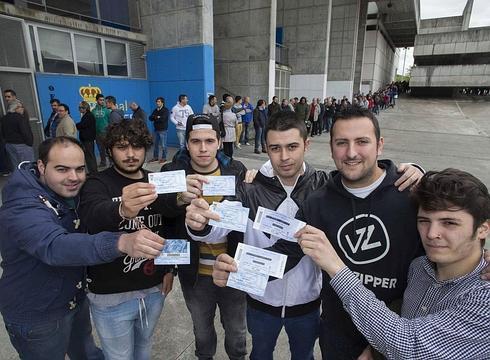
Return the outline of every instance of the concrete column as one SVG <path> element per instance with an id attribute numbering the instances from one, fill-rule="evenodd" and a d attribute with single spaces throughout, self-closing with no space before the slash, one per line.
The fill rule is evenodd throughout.
<path id="1" fill-rule="evenodd" d="M 251 101 L 255 102 L 259 99 L 271 99 L 274 92 L 275 68 L 275 41 L 276 19 L 276 0 L 244 0 L 238 1 L 214 0 L 214 34 L 216 94 L 220 97 L 225 93 L 236 95 L 247 95 L 251 97 Z"/>
<path id="2" fill-rule="evenodd" d="M 329 41 L 330 37 L 330 23 L 332 0 L 308 0 L 299 2 L 295 0 L 283 0 L 278 2 L 277 20 L 278 26 L 283 28 L 283 44 L 289 48 L 289 65 L 292 70 L 290 81 L 290 97 L 296 97 L 306 96 L 309 100 L 313 97 L 326 97 L 326 91 Z"/>
<path id="3" fill-rule="evenodd" d="M 362 67 L 364 60 L 364 51 L 366 30 L 366 26 L 368 7 L 368 0 L 360 0 L 360 3 L 358 25 L 357 45 L 356 52 L 356 58 L 354 72 L 354 77 L 353 92 L 355 93 L 361 91 Z"/>
<path id="4" fill-rule="evenodd" d="M 201 112 L 204 103 L 206 103 L 208 94 L 214 93 L 213 25 L 213 0 L 190 0 L 186 1 L 170 0 L 139 0 L 143 32 L 148 36 L 148 43 L 146 55 L 147 65 L 147 73 L 152 103 L 156 97 L 161 96 L 165 98 L 167 107 L 171 109 L 177 102 L 179 94 L 186 94 L 189 98 L 189 104 L 195 112 Z M 168 143 L 173 144 L 177 143 L 174 126 L 169 126 Z"/>
<path id="5" fill-rule="evenodd" d="M 345 95 L 351 98 L 354 91 L 354 84 L 356 69 L 356 64 L 359 68 L 359 60 L 362 68 L 362 50 L 358 60 L 358 46 L 364 47 L 364 36 L 359 39 L 359 33 L 365 30 L 365 20 L 361 30 L 360 25 L 361 14 L 367 15 L 367 0 L 332 0 L 332 5 L 331 28 L 328 67 L 327 95 L 338 98 Z M 366 10 L 361 11 L 361 3 L 364 7 L 364 1 Z M 361 45 L 357 43 L 361 40 Z"/>

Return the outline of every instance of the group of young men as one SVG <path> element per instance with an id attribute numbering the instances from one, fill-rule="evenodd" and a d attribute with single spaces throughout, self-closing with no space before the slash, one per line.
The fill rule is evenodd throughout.
<path id="1" fill-rule="evenodd" d="M 192 319 L 196 346 L 195 356 L 201 359 L 212 359 L 216 351 L 215 311 L 218 307 L 225 332 L 225 349 L 229 359 L 246 359 L 246 331 L 252 335 L 251 359 L 271 359 L 280 330 L 286 327 L 292 359 L 313 359 L 313 347 L 318 337 L 323 359 L 346 359 L 375 356 L 374 348 L 388 358 L 489 358 L 490 285 L 481 277 L 486 265 L 482 248 L 489 231 L 490 196 L 484 184 L 469 174 L 453 169 L 427 173 L 415 188 L 412 201 L 408 188 L 420 180 L 421 173 L 415 166 L 404 164 L 397 167 L 389 160 L 379 160 L 384 144 L 376 118 L 368 111 L 352 106 L 337 114 L 331 129 L 331 153 L 338 170 L 330 174 L 314 169 L 303 160 L 309 145 L 305 123 L 298 122 L 293 112 L 278 112 L 269 119 L 264 132 L 269 159 L 252 180 L 243 164 L 222 154 L 219 122 L 213 115 L 197 114 L 187 117 L 184 132 L 185 146 L 161 171 L 185 170 L 187 191 L 158 196 L 142 165 L 153 138 L 142 121 L 125 121 L 109 125 L 104 141 L 112 166 L 86 180 L 82 148 L 73 137 L 53 137 L 41 143 L 38 162 L 17 170 L 3 190 L 3 205 L 0 211 L 0 244 L 3 272 L 0 282 L 0 309 L 12 343 L 22 359 L 100 358 L 113 359 L 150 359 L 151 337 L 167 295 L 171 290 L 176 268 L 155 265 L 152 260 L 161 252 L 165 239 L 190 239 L 191 263 L 177 268 L 184 298 Z M 270 279 L 265 294 L 259 297 L 225 286 L 230 271 L 238 270 L 232 259 L 239 242 L 288 254 L 287 271 L 283 279 Z M 259 205 L 304 220 L 308 225 L 297 233 L 298 242 L 275 238 L 252 228 Z M 250 212 L 245 234 L 207 225 L 210 219 L 219 220 L 219 216 L 208 208 L 211 203 L 227 199 L 241 202 Z M 235 175 L 237 196 L 229 199 L 222 196 L 202 196 L 202 187 L 208 176 Z M 102 352 L 93 344 L 89 307 L 101 342 Z M 402 298 L 401 317 L 397 314 Z"/>

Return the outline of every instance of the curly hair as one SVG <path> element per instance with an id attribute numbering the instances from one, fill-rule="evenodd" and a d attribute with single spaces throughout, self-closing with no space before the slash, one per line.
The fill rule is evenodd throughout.
<path id="1" fill-rule="evenodd" d="M 411 197 L 419 207 L 427 211 L 441 211 L 453 208 L 466 211 L 472 216 L 474 221 L 473 227 L 474 233 L 481 224 L 490 219 L 490 196 L 487 188 L 479 179 L 468 173 L 457 169 L 450 168 L 440 171 L 428 171 L 422 178 L 420 182 L 412 192 Z"/>
<path id="2" fill-rule="evenodd" d="M 142 121 L 137 119 L 131 120 L 123 120 L 118 123 L 113 123 L 108 126 L 106 135 L 104 141 L 107 153 L 110 155 L 110 150 L 118 143 L 128 141 L 132 146 L 139 147 L 144 147 L 147 151 L 153 143 L 152 137 L 146 124 Z"/>

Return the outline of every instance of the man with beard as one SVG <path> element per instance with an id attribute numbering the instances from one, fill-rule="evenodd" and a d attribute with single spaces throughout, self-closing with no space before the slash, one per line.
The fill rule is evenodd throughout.
<path id="1" fill-rule="evenodd" d="M 165 296 L 171 291 L 174 277 L 171 267 L 155 266 L 152 260 L 142 257 L 121 256 L 112 263 L 88 267 L 90 308 L 106 359 L 149 359 L 151 352 L 151 338 L 164 304 Z M 160 236 L 165 236 L 165 225 L 162 216 L 171 217 L 177 215 L 179 211 L 175 203 L 170 207 L 162 196 L 158 196 L 153 185 L 148 183 L 148 171 L 142 169 L 146 153 L 152 143 L 152 136 L 143 122 L 135 120 L 110 124 L 107 130 L 105 145 L 113 166 L 88 179 L 82 191 L 80 212 L 82 220 L 87 224 L 89 233 L 97 233 L 101 231 L 125 231 L 132 232 L 145 227 Z"/>
<path id="2" fill-rule="evenodd" d="M 77 212 L 79 200 L 78 194 L 86 178 L 84 156 L 81 144 L 74 138 L 62 136 L 45 140 L 39 147 L 39 158 L 36 163 L 23 163 L 20 169 L 16 170 L 3 190 L 3 205 L 0 210 L 0 248 L 3 272 L 0 281 L 0 310 L 12 344 L 22 359 L 50 360 L 64 359 L 67 353 L 71 359 L 103 359 L 102 353 L 94 344 L 88 306 L 85 292 L 86 266 L 113 261 L 125 253 L 135 257 L 155 258 L 163 247 L 163 239 L 147 230 L 143 230 L 130 234 L 102 232 L 95 235 L 86 235 L 84 223 L 80 221 Z"/>

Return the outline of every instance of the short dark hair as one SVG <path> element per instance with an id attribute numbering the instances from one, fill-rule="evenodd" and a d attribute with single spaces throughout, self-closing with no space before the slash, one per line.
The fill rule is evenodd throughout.
<path id="1" fill-rule="evenodd" d="M 157 97 L 155 101 L 156 101 L 160 100 L 164 105 L 165 103 L 165 99 L 162 97 Z"/>
<path id="2" fill-rule="evenodd" d="M 73 145 L 78 146 L 83 152 L 83 148 L 80 142 L 76 139 L 72 137 L 68 136 L 59 136 L 57 137 L 49 138 L 45 140 L 39 145 L 38 150 L 38 158 L 45 166 L 48 162 L 49 158 L 49 154 L 53 146 L 61 144 L 66 146 Z"/>
<path id="3" fill-rule="evenodd" d="M 257 107 L 261 106 L 261 105 L 266 103 L 264 99 L 259 99 L 256 106 Z"/>
<path id="4" fill-rule="evenodd" d="M 145 122 L 138 119 L 134 119 L 132 120 L 123 120 L 117 123 L 113 123 L 108 126 L 104 142 L 108 154 L 111 155 L 110 151 L 118 142 L 127 141 L 133 146 L 138 147 L 144 147 L 147 151 L 153 143 L 152 137 Z"/>
<path id="5" fill-rule="evenodd" d="M 96 101 L 100 98 L 104 98 L 104 95 L 102 94 L 97 94 L 95 98 L 96 100 Z"/>
<path id="6" fill-rule="evenodd" d="M 452 168 L 448 168 L 441 171 L 429 171 L 422 177 L 419 183 L 411 193 L 411 197 L 417 206 L 427 211 L 447 211 L 454 207 L 458 210 L 465 210 L 474 218 L 473 229 L 474 233 L 479 226 L 490 218 L 490 197 L 488 189 L 481 181 L 474 176 L 464 171 Z"/>
<path id="7" fill-rule="evenodd" d="M 6 89 L 5 91 L 4 89 L 4 94 L 6 93 L 10 93 L 14 96 L 17 96 L 16 92 L 14 90 L 10 89 Z"/>
<path id="8" fill-rule="evenodd" d="M 67 113 L 70 113 L 70 110 L 68 105 L 63 103 L 61 103 L 58 105 L 58 109 L 60 107 L 64 107 Z"/>
<path id="9" fill-rule="evenodd" d="M 375 115 L 369 110 L 356 105 L 350 105 L 335 114 L 330 131 L 330 136 L 332 140 L 334 133 L 334 128 L 337 121 L 344 120 L 348 120 L 366 117 L 372 122 L 374 129 L 376 139 L 377 143 L 381 137 L 381 133 L 379 123 Z"/>
<path id="10" fill-rule="evenodd" d="M 113 104 L 117 104 L 117 101 L 115 97 L 111 95 L 110 95 L 106 97 L 105 96 L 105 101 L 107 102 L 111 102 Z"/>
<path id="11" fill-rule="evenodd" d="M 242 97 L 238 95 L 236 96 L 235 97 L 235 102 L 237 102 L 242 99 Z"/>
<path id="12" fill-rule="evenodd" d="M 186 97 L 188 96 L 184 94 L 180 94 L 178 98 L 179 103 L 180 102 Z"/>
<path id="13" fill-rule="evenodd" d="M 187 142 L 189 138 L 190 133 L 193 129 L 193 126 L 198 125 L 211 125 L 212 129 L 216 131 L 216 136 L 219 141 L 220 139 L 220 131 L 219 122 L 218 118 L 210 114 L 193 114 L 188 117 L 186 124 L 186 130 L 185 137 Z"/>
<path id="14" fill-rule="evenodd" d="M 61 104 L 60 100 L 56 98 L 54 98 L 50 100 L 50 104 L 57 103 L 59 105 Z"/>
<path id="15" fill-rule="evenodd" d="M 214 95 L 209 95 L 208 99 L 208 103 L 214 98 L 216 98 L 216 96 Z"/>
<path id="16" fill-rule="evenodd" d="M 307 139 L 307 131 L 305 123 L 302 121 L 298 121 L 294 112 L 290 111 L 282 111 L 274 114 L 270 116 L 267 122 L 265 129 L 265 134 L 264 136 L 267 143 L 267 135 L 269 131 L 286 131 L 292 129 L 298 129 L 303 140 L 306 141 Z"/>
<path id="17" fill-rule="evenodd" d="M 226 93 L 224 94 L 223 94 L 222 98 L 223 102 L 226 102 L 227 97 L 232 96 L 230 94 Z"/>

